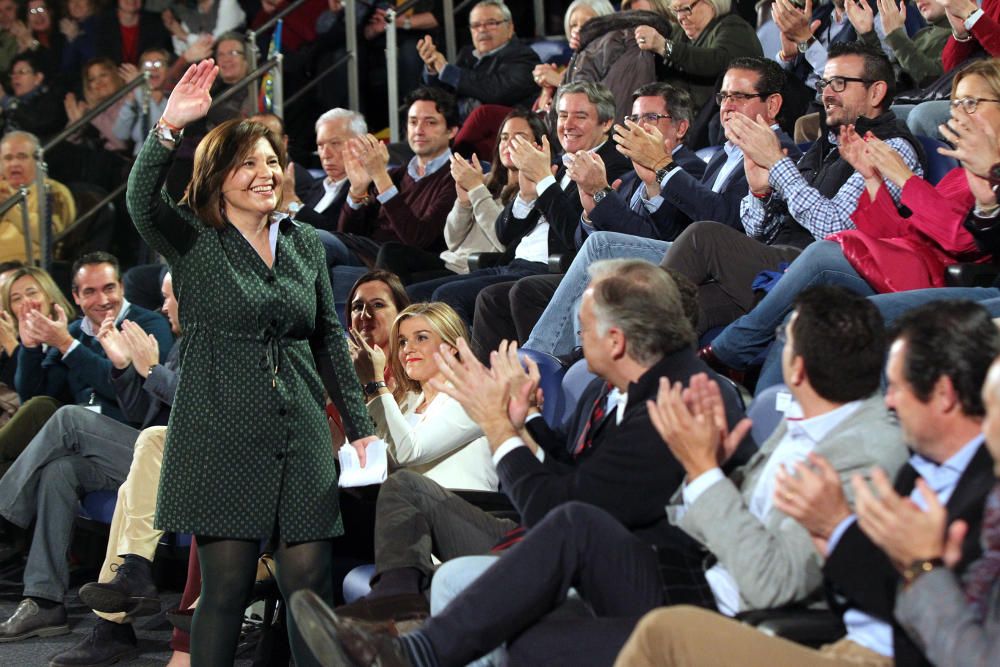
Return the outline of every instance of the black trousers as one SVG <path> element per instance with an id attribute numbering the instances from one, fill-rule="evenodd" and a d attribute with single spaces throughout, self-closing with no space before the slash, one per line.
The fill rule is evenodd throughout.
<path id="1" fill-rule="evenodd" d="M 502 340 L 516 340 L 523 345 L 551 299 L 564 274 L 540 274 L 515 281 L 496 284 L 481 290 L 476 301 L 474 323 L 472 333 L 472 349 L 481 361 L 488 363 L 489 353 L 497 348 Z"/>
<path id="2" fill-rule="evenodd" d="M 408 285 L 447 276 L 456 275 L 446 267 L 440 255 L 400 243 L 389 242 L 382 245 L 377 256 L 375 263 L 376 268 L 388 270 L 396 274 L 404 285 Z"/>
<path id="3" fill-rule="evenodd" d="M 587 503 L 571 502 L 552 510 L 542 521 L 528 531 L 523 541 L 513 547 L 449 604 L 442 613 L 429 619 L 423 630 L 431 641 L 442 667 L 464 665 L 507 641 L 513 664 L 566 665 L 610 665 L 640 617 L 655 608 L 669 602 L 690 601 L 690 597 L 674 598 L 661 575 L 661 557 L 652 546 L 631 533 L 610 514 Z M 563 603 L 570 587 L 575 588 L 597 618 L 548 620 L 544 617 Z M 705 580 L 700 568 L 683 574 L 682 586 L 687 589 L 689 578 Z"/>

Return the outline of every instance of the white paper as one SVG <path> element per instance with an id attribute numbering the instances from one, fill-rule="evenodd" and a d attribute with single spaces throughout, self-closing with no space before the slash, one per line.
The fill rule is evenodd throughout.
<path id="1" fill-rule="evenodd" d="M 366 445 L 366 465 L 362 468 L 356 449 L 347 442 L 340 449 L 338 455 L 341 468 L 339 480 L 339 487 L 356 487 L 380 484 L 386 480 L 388 467 L 387 446 L 384 440 L 378 439 Z"/>

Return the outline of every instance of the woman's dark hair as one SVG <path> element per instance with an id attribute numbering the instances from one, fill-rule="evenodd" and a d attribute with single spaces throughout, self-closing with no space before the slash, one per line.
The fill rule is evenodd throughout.
<path id="1" fill-rule="evenodd" d="M 516 181 L 512 184 L 508 184 L 508 170 L 502 163 L 500 156 L 500 139 L 504 127 L 509 120 L 519 118 L 527 122 L 531 130 L 533 143 L 541 145 L 543 136 L 548 134 L 546 127 L 542 119 L 535 112 L 519 107 L 511 111 L 503 120 L 498 131 L 493 153 L 494 161 L 490 173 L 486 175 L 485 184 L 492 197 L 500 199 L 502 205 L 506 205 L 516 194 L 518 190 L 518 185 Z"/>
<path id="2" fill-rule="evenodd" d="M 222 209 L 222 186 L 227 177 L 253 149 L 261 138 L 268 140 L 278 158 L 281 170 L 287 167 L 287 155 L 281 139 L 270 129 L 261 123 L 248 120 L 234 119 L 222 123 L 210 131 L 198 145 L 195 153 L 193 175 L 182 202 L 187 204 L 203 222 L 215 228 L 222 228 L 225 224 Z M 282 194 L 280 188 L 276 195 L 279 201 Z"/>
<path id="3" fill-rule="evenodd" d="M 394 304 L 398 313 L 410 305 L 411 301 L 399 277 L 394 273 L 384 270 L 376 269 L 368 272 L 358 278 L 348 293 L 345 308 L 345 318 L 349 325 L 351 317 L 351 306 L 356 292 L 362 284 L 372 282 L 383 282 L 389 289 Z"/>

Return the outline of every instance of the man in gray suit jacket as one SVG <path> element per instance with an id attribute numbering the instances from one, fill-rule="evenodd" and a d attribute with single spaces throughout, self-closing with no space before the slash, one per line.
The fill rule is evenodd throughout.
<path id="1" fill-rule="evenodd" d="M 600 509 L 575 503 L 546 515 L 515 549 L 508 551 L 421 629 L 395 642 L 368 634 L 368 629 L 347 619 L 321 620 L 329 641 L 349 653 L 364 645 L 383 657 L 394 654 L 401 664 L 425 664 L 428 653 L 441 665 L 464 664 L 507 640 L 513 664 L 610 664 L 641 614 L 673 600 L 705 578 L 719 610 L 732 614 L 740 610 L 807 600 L 816 592 L 823 577 L 808 532 L 772 507 L 771 496 L 780 470 L 818 451 L 831 458 L 846 486 L 849 475 L 878 465 L 894 471 L 904 463 L 907 453 L 900 433 L 877 397 L 886 336 L 880 316 L 867 300 L 837 288 L 823 287 L 800 294 L 785 345 L 785 378 L 803 417 L 786 416 L 786 421 L 734 480 L 726 479 L 719 466 L 747 432 L 747 420 L 727 434 L 717 386 L 704 376 L 685 391 L 662 383 L 656 405 L 650 405 L 651 419 L 670 450 L 687 471 L 687 481 L 678 498 L 685 506 L 667 508 L 679 527 L 704 545 L 719 562 L 705 573 L 700 564 L 664 558 L 664 549 L 656 553 Z M 574 619 L 571 628 L 563 621 L 543 617 L 564 598 L 571 584 L 591 606 L 597 617 Z M 498 632 L 505 623 L 518 627 L 516 634 Z M 552 561 L 564 564 L 557 576 L 552 575 Z"/>

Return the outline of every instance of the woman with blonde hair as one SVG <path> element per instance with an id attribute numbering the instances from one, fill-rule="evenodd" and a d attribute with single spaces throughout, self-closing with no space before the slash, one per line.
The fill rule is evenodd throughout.
<path id="1" fill-rule="evenodd" d="M 441 302 L 416 303 L 406 308 L 396 318 L 390 331 L 388 363 L 396 386 L 391 392 L 382 382 L 370 396 L 368 410 L 375 424 L 377 434 L 386 441 L 394 464 L 420 472 L 444 487 L 496 491 L 497 479 L 488 446 L 479 426 L 472 421 L 457 402 L 432 388 L 430 381 L 441 377 L 434 359 L 442 344 L 448 346 L 450 354 L 458 356 L 457 343 L 459 338 L 468 338 L 467 328 L 461 318 L 451 306 Z M 381 352 L 364 344 L 373 361 L 373 378 L 380 378 L 387 360 Z M 363 383 L 370 378 L 360 377 Z"/>
<path id="2" fill-rule="evenodd" d="M 110 58 L 103 57 L 90 60 L 83 67 L 83 80 L 84 100 L 79 100 L 73 92 L 67 93 L 64 99 L 64 105 L 69 124 L 76 122 L 90 110 L 119 91 L 125 84 L 115 63 Z M 123 96 L 110 107 L 90 121 L 90 125 L 99 133 L 100 139 L 98 145 L 111 152 L 125 152 L 127 148 L 126 144 L 114 135 L 114 126 L 125 100 Z"/>
<path id="3" fill-rule="evenodd" d="M 20 326 L 28 312 L 35 310 L 51 318 L 57 318 L 56 307 L 61 308 L 70 322 L 74 318 L 76 310 L 44 269 L 32 266 L 21 266 L 5 273 L 0 292 L 0 341 L 6 361 L 3 366 L 4 376 L 12 379 L 9 386 L 13 387 L 19 351 L 22 344 L 33 346 L 38 344 L 29 338 L 25 338 Z M 70 400 L 70 396 L 38 396 L 27 401 L 19 407 L 0 429 L 0 476 L 8 469 L 49 417 L 61 406 L 63 399 Z"/>

